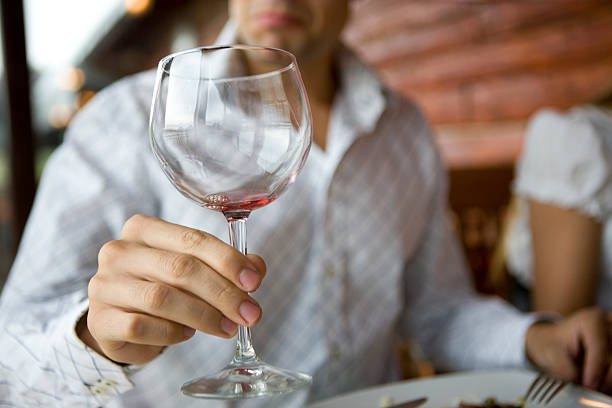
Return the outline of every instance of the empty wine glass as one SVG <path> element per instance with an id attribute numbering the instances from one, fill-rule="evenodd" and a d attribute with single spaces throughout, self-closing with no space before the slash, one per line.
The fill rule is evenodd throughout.
<path id="1" fill-rule="evenodd" d="M 305 162 L 312 140 L 311 113 L 295 57 L 284 50 L 256 46 L 236 45 L 215 47 L 203 47 L 173 54 L 161 60 L 158 67 L 150 119 L 150 139 L 153 151 L 168 179 L 185 196 L 201 206 L 222 213 L 228 221 L 231 245 L 246 255 L 246 221 L 250 212 L 275 200 L 295 179 Z M 183 385 L 182 392 L 188 395 L 201 398 L 237 399 L 288 393 L 311 384 L 311 376 L 274 367 L 259 360 L 252 345 L 249 327 L 239 326 L 236 352 L 231 362 L 219 373 L 190 381 Z"/>

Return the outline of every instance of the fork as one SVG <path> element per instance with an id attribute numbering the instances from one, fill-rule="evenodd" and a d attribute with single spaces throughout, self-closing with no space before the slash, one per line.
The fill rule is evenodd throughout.
<path id="1" fill-rule="evenodd" d="M 550 377 L 544 374 L 539 374 L 531 384 L 524 397 L 525 403 L 530 401 L 539 405 L 546 405 L 566 386 L 568 382 Z"/>

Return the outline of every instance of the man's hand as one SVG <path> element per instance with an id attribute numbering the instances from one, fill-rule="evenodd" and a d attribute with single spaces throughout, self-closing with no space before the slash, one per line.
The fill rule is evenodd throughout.
<path id="1" fill-rule="evenodd" d="M 262 316 L 260 306 L 246 293 L 256 290 L 264 277 L 266 268 L 262 259 L 255 255 L 244 256 L 238 251 L 207 233 L 165 222 L 160 219 L 137 215 L 125 222 L 121 239 L 105 244 L 99 252 L 99 267 L 89 284 L 89 309 L 86 322 L 77 326 L 79 337 L 93 349 L 119 363 L 143 364 L 155 358 L 164 347 L 187 340 L 198 330 L 218 337 L 231 338 L 237 331 L 237 324 L 253 327 Z"/>
<path id="2" fill-rule="evenodd" d="M 526 352 L 531 361 L 546 372 L 565 379 L 582 384 L 587 387 L 608 393 L 612 392 L 612 368 L 611 364 L 612 348 L 612 325 L 611 318 L 597 308 L 590 308 L 576 312 L 567 318 L 556 323 L 538 322 L 529 327 L 526 336 Z"/>

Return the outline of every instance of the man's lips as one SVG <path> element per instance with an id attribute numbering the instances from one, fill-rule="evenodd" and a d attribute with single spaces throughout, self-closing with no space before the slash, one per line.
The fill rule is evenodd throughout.
<path id="1" fill-rule="evenodd" d="M 302 21 L 298 18 L 289 14 L 280 12 L 272 11 L 267 11 L 261 13 L 257 15 L 257 21 L 269 27 L 276 28 L 281 28 L 291 26 L 301 25 Z"/>

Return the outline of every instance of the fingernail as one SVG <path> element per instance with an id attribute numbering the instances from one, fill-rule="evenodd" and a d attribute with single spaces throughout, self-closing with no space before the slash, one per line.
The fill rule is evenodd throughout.
<path id="1" fill-rule="evenodd" d="M 259 307 L 248 301 L 244 301 L 240 306 L 239 310 L 242 317 L 245 320 L 250 324 L 254 323 L 258 319 L 260 315 L 260 311 Z"/>
<path id="2" fill-rule="evenodd" d="M 234 322 L 225 317 L 223 317 L 221 321 L 221 329 L 226 333 L 231 336 L 233 336 L 237 328 L 237 324 Z"/>
<path id="3" fill-rule="evenodd" d="M 184 334 L 186 339 L 192 337 L 195 333 L 195 329 L 194 329 L 190 327 L 185 326 L 184 329 Z"/>
<path id="4" fill-rule="evenodd" d="M 241 271 L 239 278 L 241 284 L 245 290 L 250 291 L 255 290 L 259 282 L 259 274 L 251 269 L 248 268 Z"/>

